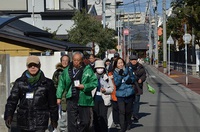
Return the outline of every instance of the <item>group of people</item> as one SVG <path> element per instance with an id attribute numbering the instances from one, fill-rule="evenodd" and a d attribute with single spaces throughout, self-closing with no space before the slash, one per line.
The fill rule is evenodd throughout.
<path id="1" fill-rule="evenodd" d="M 112 109 L 113 121 L 115 126 L 123 132 L 131 128 L 132 123 L 131 118 L 132 116 L 136 122 L 140 118 L 138 114 L 139 110 L 140 95 L 142 94 L 143 83 L 146 78 L 146 73 L 144 68 L 141 64 L 137 62 L 138 57 L 132 54 L 129 58 L 130 61 L 127 63 L 120 57 L 118 53 L 115 53 L 111 62 L 109 59 L 100 60 L 102 59 L 96 59 L 94 55 L 90 55 L 88 59 L 89 60 L 89 64 L 84 63 L 84 55 L 80 52 L 74 52 L 72 56 L 72 62 L 68 55 L 63 55 L 60 59 L 60 63 L 56 65 L 56 70 L 53 75 L 52 79 L 47 79 L 40 68 L 41 64 L 39 58 L 36 56 L 29 56 L 26 63 L 27 69 L 22 75 L 21 77 L 16 80 L 7 101 L 5 108 L 4 118 L 6 126 L 10 128 L 15 110 L 17 110 L 17 124 L 21 131 L 22 132 L 43 132 L 50 127 L 54 130 L 59 125 L 59 131 L 64 132 L 104 132 L 108 131 L 108 118 L 107 120 L 108 109 L 111 105 Z"/>

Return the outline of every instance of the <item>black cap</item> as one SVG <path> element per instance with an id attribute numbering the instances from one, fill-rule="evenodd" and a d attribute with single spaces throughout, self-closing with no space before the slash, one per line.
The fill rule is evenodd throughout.
<path id="1" fill-rule="evenodd" d="M 132 55 L 128 57 L 130 58 L 128 59 L 133 60 L 137 60 L 138 59 L 137 55 Z"/>
<path id="2" fill-rule="evenodd" d="M 115 59 L 117 57 L 119 57 L 119 53 L 116 52 L 114 55 Z"/>

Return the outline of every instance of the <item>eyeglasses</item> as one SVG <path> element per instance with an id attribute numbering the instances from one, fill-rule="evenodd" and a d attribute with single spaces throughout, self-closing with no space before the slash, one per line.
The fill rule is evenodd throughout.
<path id="1" fill-rule="evenodd" d="M 30 63 L 28 66 L 28 68 L 35 67 L 37 67 L 38 69 L 39 65 L 34 63 Z"/>

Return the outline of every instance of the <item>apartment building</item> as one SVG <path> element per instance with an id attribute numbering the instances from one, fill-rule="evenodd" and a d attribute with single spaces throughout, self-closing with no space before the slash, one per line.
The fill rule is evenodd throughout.
<path id="1" fill-rule="evenodd" d="M 118 10 L 120 10 L 120 6 L 123 4 L 123 0 L 105 0 L 105 16 L 106 26 L 109 28 L 116 30 L 117 28 L 117 18 L 118 20 L 117 16 L 120 11 Z M 102 15 L 103 11 L 102 4 L 103 0 L 88 0 L 88 4 L 91 5 L 95 5 L 96 11 L 97 11 L 97 15 Z"/>
<path id="2" fill-rule="evenodd" d="M 130 22 L 137 25 L 138 24 L 144 24 L 145 22 L 145 12 L 132 12 L 134 13 L 129 12 L 125 12 L 123 16 L 123 17 L 120 18 L 123 19 L 124 22 Z"/>

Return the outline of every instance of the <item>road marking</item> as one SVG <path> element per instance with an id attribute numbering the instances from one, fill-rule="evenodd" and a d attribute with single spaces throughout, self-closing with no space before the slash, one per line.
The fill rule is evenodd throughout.
<path id="1" fill-rule="evenodd" d="M 150 75 L 149 78 L 156 78 L 156 76 L 152 75 Z"/>

